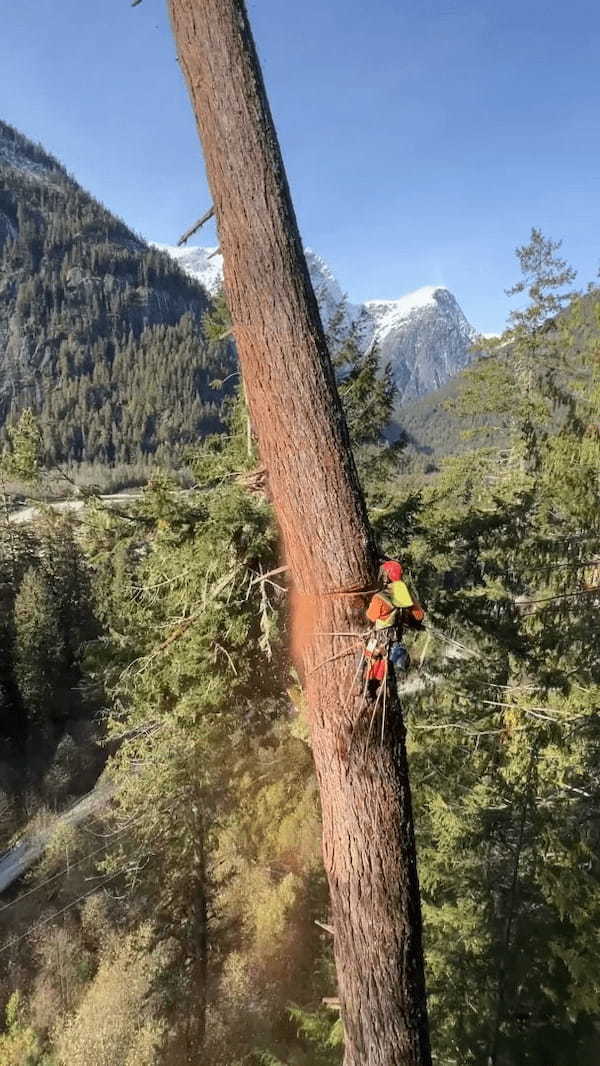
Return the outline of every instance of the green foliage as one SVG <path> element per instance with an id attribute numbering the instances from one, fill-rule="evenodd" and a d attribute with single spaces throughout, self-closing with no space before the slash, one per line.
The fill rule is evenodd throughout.
<path id="1" fill-rule="evenodd" d="M 160 1051 L 165 1039 L 164 1026 L 157 1017 L 161 1003 L 154 987 L 167 961 L 153 945 L 150 927 L 146 926 L 119 942 L 113 943 L 105 954 L 97 974 L 87 990 L 76 1012 L 61 1023 L 56 1034 L 57 1066 L 113 1066 L 117 1062 L 127 1066 L 158 1066 L 161 1060 Z"/>
<path id="2" fill-rule="evenodd" d="M 208 341 L 217 344 L 226 338 L 224 335 L 228 334 L 232 326 L 231 316 L 226 301 L 224 291 L 221 287 L 213 298 L 211 309 L 204 317 L 203 322 L 204 335 Z"/>
<path id="3" fill-rule="evenodd" d="M 516 459 L 526 449 L 535 465 L 534 440 L 551 425 L 553 409 L 556 402 L 555 374 L 564 362 L 562 347 L 564 324 L 557 324 L 556 317 L 573 295 L 564 289 L 575 278 L 575 272 L 556 254 L 561 244 L 545 238 L 539 230 L 534 228 L 528 244 L 516 249 L 523 277 L 508 291 L 508 295 L 527 294 L 529 301 L 525 307 L 511 312 L 509 328 L 497 340 L 484 342 L 492 354 L 475 362 L 464 374 L 461 394 L 454 406 L 460 413 L 492 416 L 499 421 L 501 434 L 508 435 Z"/>
<path id="4" fill-rule="evenodd" d="M 0 137 L 12 137 L 19 152 L 43 166 L 36 177 L 6 165 L 1 166 L 0 217 L 8 222 L 0 231 L 0 275 L 6 280 L 0 291 L 0 334 L 7 338 L 0 368 L 4 385 L 0 407 L 1 441 L 8 443 L 12 427 L 26 409 L 34 411 L 40 425 L 45 462 L 52 464 L 91 462 L 134 466 L 155 456 L 160 462 L 181 462 L 181 449 L 221 427 L 221 396 L 209 387 L 214 377 L 226 377 L 234 368 L 231 346 L 207 343 L 200 320 L 210 304 L 204 290 L 184 274 L 168 255 L 147 245 L 78 186 L 55 161 L 0 122 Z"/>
<path id="5" fill-rule="evenodd" d="M 35 526 L 6 522 L 0 525 L 0 638 L 3 644 L 0 659 L 0 749 L 10 765 L 25 758 L 26 766 L 19 773 L 22 787 L 29 787 L 34 795 L 52 803 L 92 786 L 100 764 L 96 742 L 98 728 L 91 720 L 98 710 L 98 688 L 83 669 L 84 646 L 98 634 L 89 572 L 70 516 L 58 513 L 40 517 Z"/>
<path id="6" fill-rule="evenodd" d="M 62 525 L 48 531 L 2 530 L 8 646 L 47 659 L 51 631 L 65 645 L 59 677 L 104 713 L 112 754 L 110 773 L 117 791 L 98 872 L 114 876 L 114 896 L 99 892 L 75 911 L 68 941 L 85 963 L 85 975 L 69 980 L 69 1003 L 49 975 L 58 954 L 72 975 L 66 943 L 52 940 L 38 950 L 40 973 L 19 1023 L 42 1045 L 50 1003 L 60 1002 L 53 1042 L 61 1064 L 105 1062 L 100 1032 L 111 1061 L 169 1066 L 200 1057 L 212 1065 L 333 1066 L 342 1060 L 342 1024 L 321 1002 L 336 994 L 331 938 L 314 923 L 327 920 L 328 898 L 321 858 L 318 798 L 301 689 L 287 662 L 285 577 L 266 573 L 279 566 L 278 537 L 261 485 L 241 388 L 229 405 L 228 433 L 210 437 L 190 458 L 196 487 L 184 492 L 169 475 L 155 472 L 141 499 L 113 512 L 90 498 L 75 546 Z M 358 460 L 381 549 L 404 559 L 408 580 L 428 610 L 428 631 L 409 638 L 416 669 L 403 688 L 417 825 L 434 1052 L 437 1062 L 537 1066 L 590 1066 L 598 1060 L 600 880 L 597 810 L 600 794 L 598 575 L 600 552 L 600 467 L 599 294 L 593 289 L 555 316 L 569 272 L 538 231 L 519 254 L 525 272 L 522 290 L 534 298 L 493 353 L 470 374 L 453 418 L 463 409 L 485 432 L 429 475 L 402 464 L 381 438 L 392 399 L 374 353 L 363 356 L 341 327 L 331 340 Z M 222 301 L 204 327 L 220 338 L 228 322 Z M 56 773 L 74 757 L 68 732 L 56 749 Z"/>
<path id="7" fill-rule="evenodd" d="M 343 404 L 350 435 L 355 446 L 381 442 L 383 433 L 391 418 L 394 409 L 395 391 L 390 364 L 381 369 L 376 346 L 372 344 L 363 354 L 358 339 L 358 323 L 353 323 L 348 332 L 340 334 L 333 326 L 329 341 L 333 363 L 338 375 L 338 387 Z M 343 304 L 338 313 L 343 313 Z"/>
<path id="8" fill-rule="evenodd" d="M 331 1015 L 324 1011 L 310 1012 L 294 1006 L 290 1011 L 291 1016 L 298 1026 L 299 1035 L 305 1038 L 313 1050 L 314 1060 L 314 1066 L 331 1066 L 340 1062 L 340 1050 L 343 1046 L 343 1026 L 339 1017 L 332 1022 Z"/>
<path id="9" fill-rule="evenodd" d="M 26 572 L 15 601 L 15 669 L 18 686 L 29 717 L 40 723 L 48 712 L 56 711 L 57 690 L 61 687 L 63 662 L 65 649 L 59 622 L 57 607 L 47 576 L 32 568 Z"/>
<path id="10" fill-rule="evenodd" d="M 442 1061 L 561 1064 L 595 1061 L 598 1050 L 592 989 L 600 978 L 589 957 L 600 896 L 595 831 L 582 810 L 596 802 L 597 705 L 599 678 L 597 599 L 585 590 L 593 583 L 600 530 L 598 484 L 589 472 L 600 459 L 597 435 L 580 429 L 596 424 L 600 411 L 596 386 L 599 294 L 575 302 L 546 330 L 542 313 L 557 309 L 552 294 L 546 299 L 544 286 L 564 283 L 564 264 L 547 261 L 555 246 L 535 235 L 530 250 L 521 249 L 521 262 L 538 273 L 528 286 L 538 305 L 519 319 L 508 352 L 483 361 L 473 373 L 491 411 L 511 408 L 512 444 L 508 450 L 485 449 L 448 461 L 439 475 L 424 485 L 407 555 L 416 585 L 427 604 L 433 628 L 424 652 L 425 688 L 410 698 L 409 729 L 417 818 L 434 1048 Z M 523 402 L 516 397 L 521 367 L 530 373 L 533 390 Z M 510 405 L 499 383 L 504 373 L 512 391 Z M 473 410 L 474 394 L 470 389 L 466 409 Z"/>
<path id="11" fill-rule="evenodd" d="M 559 313 L 572 298 L 573 294 L 565 289 L 576 278 L 576 272 L 557 254 L 563 242 L 555 242 L 545 237 L 539 229 L 534 227 L 531 232 L 529 243 L 517 248 L 516 252 L 523 278 L 506 292 L 511 296 L 526 293 L 529 301 L 525 308 L 511 312 L 510 319 L 513 336 L 519 336 L 530 345 L 535 345 L 537 330 L 547 325 L 550 320 Z"/>
<path id="12" fill-rule="evenodd" d="M 52 1058 L 43 1053 L 39 1040 L 35 1032 L 26 1022 L 25 1004 L 19 992 L 14 992 L 9 999 L 6 1009 L 6 1032 L 0 1035 L 0 1066 L 57 1066 Z"/>
<path id="13" fill-rule="evenodd" d="M 31 555 L 17 561 L 12 592 L 12 654 L 14 674 L 22 705 L 31 724 L 42 726 L 68 718 L 81 708 L 81 700 L 75 688 L 81 677 L 80 659 L 83 645 L 95 632 L 89 575 L 74 537 L 73 527 L 68 519 L 49 517 L 47 524 L 40 527 L 36 544 L 30 544 Z"/>
<path id="14" fill-rule="evenodd" d="M 30 409 L 26 409 L 22 413 L 17 423 L 7 428 L 9 448 L 0 459 L 0 469 L 5 477 L 26 482 L 34 482 L 39 476 L 42 458 L 41 454 L 42 448 L 41 432 L 38 423 Z"/>

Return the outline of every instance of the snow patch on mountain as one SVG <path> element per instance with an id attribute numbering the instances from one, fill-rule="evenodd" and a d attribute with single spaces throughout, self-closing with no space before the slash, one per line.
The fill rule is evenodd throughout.
<path id="1" fill-rule="evenodd" d="M 15 170 L 36 179 L 48 173 L 48 167 L 41 163 L 36 162 L 21 155 L 15 150 L 14 146 L 6 144 L 0 141 L 0 165 L 8 166 Z"/>
<path id="2" fill-rule="evenodd" d="M 223 277 L 223 258 L 215 248 L 197 246 L 177 247 L 154 243 L 155 247 L 167 253 L 176 260 L 183 270 L 202 284 L 209 294 L 214 295 L 222 285 Z M 341 288 L 327 264 L 322 258 L 310 249 L 306 249 L 305 254 L 311 279 L 320 307 L 326 329 L 344 300 L 344 295 Z M 359 310 L 348 307 L 343 317 L 350 326 L 353 312 Z"/>
<path id="3" fill-rule="evenodd" d="M 334 319 L 341 315 L 338 327 L 344 330 L 348 330 L 352 327 L 352 323 L 358 320 L 362 312 L 362 307 L 349 304 L 337 280 L 325 260 L 311 249 L 307 248 L 305 254 L 307 264 L 313 288 L 319 304 L 323 325 L 326 331 L 330 328 Z"/>
<path id="4" fill-rule="evenodd" d="M 45 154 L 42 149 L 16 134 L 13 129 L 0 121 L 0 166 L 7 166 L 29 177 L 36 179 L 44 178 L 50 175 L 64 174 L 64 169 L 50 157 Z"/>
<path id="5" fill-rule="evenodd" d="M 364 306 L 365 311 L 361 332 L 364 345 L 376 343 L 382 364 L 390 363 L 399 396 L 402 401 L 412 399 L 438 388 L 466 366 L 470 362 L 475 331 L 467 320 L 454 296 L 446 287 L 427 285 L 394 301 L 367 301 Z"/>
<path id="6" fill-rule="evenodd" d="M 169 254 L 180 266 L 189 275 L 201 283 L 210 295 L 214 295 L 221 286 L 223 278 L 223 257 L 217 253 L 217 248 L 195 246 L 183 247 L 170 246 L 153 242 L 154 247 Z"/>
<path id="7" fill-rule="evenodd" d="M 419 308 L 435 306 L 435 295 L 439 288 L 435 286 L 426 286 L 395 300 L 367 300 L 364 305 L 370 317 L 375 321 L 381 324 L 385 323 L 388 328 L 392 328 Z"/>

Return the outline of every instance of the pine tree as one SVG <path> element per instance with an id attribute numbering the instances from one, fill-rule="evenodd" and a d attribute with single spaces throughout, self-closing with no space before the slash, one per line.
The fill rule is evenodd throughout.
<path id="1" fill-rule="evenodd" d="M 252 420 L 299 600 L 292 614 L 297 658 L 304 671 L 323 814 L 324 850 L 336 930 L 335 951 L 345 1033 L 346 1066 L 360 1062 L 416 1064 L 430 1062 L 422 956 L 420 910 L 403 722 L 394 698 L 381 746 L 368 751 L 370 774 L 365 775 L 361 746 L 350 742 L 359 725 L 360 694 L 345 696 L 353 674 L 338 658 L 337 640 L 326 634 L 352 631 L 358 612 L 347 592 L 372 587 L 377 559 L 316 302 L 309 279 L 280 154 L 244 5 L 239 1 L 199 6 L 190 0 L 172 0 L 171 9 L 179 53 L 190 88 L 202 138 L 224 258 L 225 286 Z M 240 218 L 248 227 L 248 204 L 253 204 L 251 239 L 240 241 Z M 321 668 L 324 659 L 333 661 L 326 671 Z M 222 154 L 227 125 L 227 153 Z"/>
<path id="2" fill-rule="evenodd" d="M 41 571 L 32 567 L 25 573 L 16 598 L 14 610 L 15 626 L 15 672 L 21 698 L 30 721 L 39 727 L 46 727 L 65 710 L 61 705 L 62 688 L 62 670 L 65 654 L 65 647 L 56 600 L 47 576 Z"/>
<path id="3" fill-rule="evenodd" d="M 597 436 L 580 432 L 598 416 L 593 353 L 597 340 L 599 296 L 592 292 L 556 317 L 554 289 L 570 274 L 561 261 L 553 266 L 546 257 L 557 248 L 536 233 L 531 247 L 519 251 L 528 272 L 533 261 L 540 268 L 531 290 L 535 303 L 501 341 L 497 353 L 467 373 L 467 409 L 473 410 L 474 384 L 492 412 L 507 409 L 507 387 L 513 389 L 513 447 L 509 453 L 479 452 L 447 463 L 445 471 L 424 488 L 410 550 L 416 580 L 425 597 L 434 627 L 422 652 L 427 670 L 423 694 L 411 698 L 410 734 L 416 779 L 423 782 L 417 795 L 434 1046 L 439 1054 L 462 1061 L 569 1063 L 576 1047 L 578 1061 L 592 1062 L 597 1053 L 592 999 L 583 972 L 597 979 L 587 960 L 600 888 L 593 831 L 582 809 L 595 800 L 597 731 L 594 710 L 598 693 L 597 608 L 585 587 L 598 543 L 599 486 L 589 474 L 597 452 Z M 521 400 L 513 376 L 516 358 L 531 377 L 532 391 Z M 427 678 L 438 692 L 438 715 L 430 715 Z"/>

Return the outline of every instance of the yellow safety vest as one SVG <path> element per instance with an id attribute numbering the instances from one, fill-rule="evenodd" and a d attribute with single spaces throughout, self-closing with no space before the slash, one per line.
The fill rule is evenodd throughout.
<path id="1" fill-rule="evenodd" d="M 384 592 L 377 593 L 377 595 L 395 609 L 384 619 L 378 619 L 375 623 L 375 629 L 379 630 L 391 627 L 396 623 L 397 611 L 399 609 L 412 606 L 414 602 L 404 581 L 396 581 L 389 584 Z"/>

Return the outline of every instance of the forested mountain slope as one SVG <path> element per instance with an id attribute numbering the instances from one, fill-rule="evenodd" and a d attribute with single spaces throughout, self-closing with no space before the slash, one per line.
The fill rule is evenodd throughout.
<path id="1" fill-rule="evenodd" d="M 219 427 L 223 392 L 210 383 L 225 379 L 235 366 L 234 344 L 207 343 L 199 321 L 209 305 L 209 295 L 197 278 L 206 278 L 212 289 L 220 276 L 219 258 L 196 269 L 197 249 L 177 250 L 177 259 L 146 243 L 84 191 L 52 156 L 0 121 L 0 440 L 6 439 L 4 426 L 28 405 L 40 416 L 47 461 L 54 463 L 134 466 L 156 460 L 168 464 L 181 460 L 183 448 Z M 319 257 L 309 252 L 313 280 L 327 326 L 348 331 L 354 320 L 356 343 L 363 349 L 376 340 L 382 363 L 389 362 L 398 397 L 422 391 L 456 373 L 469 360 L 472 331 L 451 294 L 442 289 L 426 290 L 401 300 L 355 308 L 345 305 L 340 287 Z M 407 406 L 407 429 L 411 432 L 413 407 L 419 423 L 420 413 L 436 407 L 438 392 Z"/>
<path id="2" fill-rule="evenodd" d="M 339 1066 L 344 1038 L 335 1012 L 321 1002 L 336 997 L 331 935 L 315 922 L 332 924 L 320 855 L 319 809 L 301 681 L 289 673 L 286 642 L 286 576 L 270 573 L 281 564 L 270 506 L 252 476 L 257 467 L 241 399 L 226 437 L 198 451 L 193 468 L 203 491 L 179 494 L 158 477 L 124 517 L 91 503 L 77 546 L 66 535 L 65 519 L 49 529 L 39 550 L 23 526 L 1 544 L 4 569 L 16 551 L 15 594 L 7 590 L 7 617 L 13 627 L 13 684 L 5 705 L 23 709 L 30 734 L 59 721 L 62 678 L 98 702 L 119 750 L 111 766 L 118 801 L 107 821 L 58 838 L 41 868 L 0 914 L 7 967 L 0 986 L 9 1024 L 0 1041 L 8 1066 L 22 1066 L 18 1054 L 27 1046 L 32 1066 L 178 1066 L 199 1049 L 210 1066 Z M 434 1054 L 441 1065 L 596 1066 L 600 1052 L 598 1010 L 600 882 L 598 825 L 600 728 L 599 586 L 600 546 L 598 337 L 600 304 L 574 303 L 557 330 L 513 336 L 513 363 L 490 359 L 474 367 L 456 402 L 466 411 L 473 400 L 506 426 L 507 438 L 502 448 L 483 448 L 442 463 L 434 479 L 375 465 L 356 377 L 345 389 L 346 408 L 381 551 L 402 556 L 410 582 L 427 608 L 427 631 L 408 638 L 419 685 L 403 694 L 413 778 Z M 71 724 L 36 788 L 41 799 L 67 795 L 80 764 Z M 86 637 L 74 660 L 67 644 L 57 662 L 52 637 L 73 600 L 69 578 L 79 558 L 79 628 Z M 351 685 L 361 640 L 340 632 L 339 643 Z M 6 800 L 16 822 L 25 797 L 14 786 Z M 362 753 L 367 774 L 376 730 Z M 569 378 L 569 397 L 556 385 Z M 49 682 L 60 698 L 50 704 Z"/>
<path id="3" fill-rule="evenodd" d="M 57 835 L 28 882 L 12 886 L 0 908 L 0 1003 L 7 1021 L 0 1035 L 1 1066 L 177 1066 L 190 1060 L 225 1066 L 340 1066 L 344 1038 L 337 1012 L 328 900 L 320 849 L 320 814 L 301 679 L 291 670 L 288 654 L 288 579 L 280 570 L 279 540 L 240 388 L 225 434 L 206 442 L 192 457 L 196 488 L 181 494 L 165 476 L 155 476 L 139 499 L 110 512 L 97 498 L 86 502 L 81 525 L 55 513 L 31 527 L 0 520 L 0 802 L 2 845 L 91 787 L 109 753 L 114 805 L 96 821 Z M 531 245 L 519 251 L 531 304 L 517 315 L 497 352 L 466 370 L 454 392 L 456 437 L 482 419 L 486 430 L 461 455 L 443 428 L 434 478 L 385 443 L 395 390 L 373 355 L 362 355 L 351 338 L 334 351 L 351 438 L 380 551 L 403 559 L 408 582 L 427 609 L 426 631 L 406 636 L 419 684 L 403 693 L 414 792 L 434 1055 L 440 1066 L 595 1066 L 600 1055 L 600 844 L 597 813 L 600 802 L 600 486 L 600 303 L 597 290 L 578 300 L 560 295 L 569 276 L 550 243 L 534 230 Z M 350 687 L 367 633 L 335 633 Z M 362 747 L 365 775 L 379 735 L 379 719 Z M 223 329 L 223 307 L 213 310 L 212 335 Z M 38 152 L 28 162 L 47 168 Z"/>
<path id="4" fill-rule="evenodd" d="M 382 363 L 389 364 L 400 403 L 425 394 L 445 383 L 469 363 L 473 356 L 472 347 L 475 331 L 464 315 L 455 296 L 445 286 L 427 286 L 392 300 L 369 300 L 360 304 L 352 304 L 348 302 L 339 283 L 323 258 L 310 249 L 305 249 L 307 264 L 325 328 L 328 332 L 336 322 L 348 331 L 354 322 L 358 345 L 364 353 L 374 344 L 378 346 Z M 168 252 L 190 276 L 196 278 L 211 292 L 217 291 L 222 282 L 223 261 L 217 249 L 197 246 L 179 247 L 159 246 Z"/>
<path id="5" fill-rule="evenodd" d="M 60 164 L 5 123 L 0 123 L 0 424 L 10 420 L 24 407 L 31 406 L 40 417 L 47 460 L 63 462 L 137 463 L 153 456 L 170 461 L 177 449 L 218 428 L 221 397 L 209 384 L 232 367 L 227 345 L 209 346 L 202 333 L 201 317 L 208 307 L 208 296 L 201 286 L 186 276 L 170 258 L 149 246 L 76 184 Z"/>
<path id="6" fill-rule="evenodd" d="M 474 372 L 485 374 L 486 365 L 503 367 L 510 377 L 518 368 L 520 358 L 515 354 L 509 337 L 495 354 L 476 358 L 471 368 L 461 371 L 443 386 L 415 399 L 404 402 L 396 408 L 392 436 L 404 436 L 407 441 L 407 454 L 414 454 L 423 468 L 438 468 L 445 457 L 463 455 L 483 447 L 501 450 L 506 446 L 511 418 L 510 411 L 491 411 L 488 397 L 480 396 L 467 412 L 460 400 Z M 600 293 L 593 287 L 578 299 L 578 314 L 581 322 L 574 336 L 584 337 L 586 331 L 594 330 L 600 302 Z M 556 382 L 566 393 L 579 381 L 579 387 L 586 382 L 581 377 L 582 370 L 579 365 L 562 365 Z M 537 371 L 540 376 L 551 375 L 553 371 L 552 361 L 542 345 L 537 357 Z M 561 332 L 560 316 L 555 320 L 549 321 L 544 328 L 544 336 L 551 338 Z M 559 426 L 560 388 L 556 389 L 557 409 L 553 416 Z M 553 350 L 551 341 L 548 350 Z"/>

